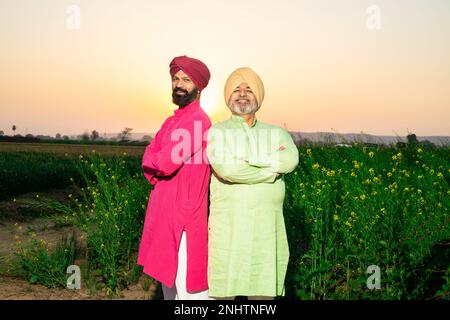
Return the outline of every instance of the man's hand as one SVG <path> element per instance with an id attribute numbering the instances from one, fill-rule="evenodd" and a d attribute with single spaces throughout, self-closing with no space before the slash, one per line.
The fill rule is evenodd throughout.
<path id="1" fill-rule="evenodd" d="M 286 149 L 282 144 L 278 149 L 278 151 L 281 151 Z"/>

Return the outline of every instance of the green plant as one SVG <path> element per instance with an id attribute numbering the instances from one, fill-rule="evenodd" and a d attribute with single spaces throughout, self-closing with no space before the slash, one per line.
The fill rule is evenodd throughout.
<path id="1" fill-rule="evenodd" d="M 73 222 L 87 233 L 87 258 L 91 266 L 99 272 L 108 294 L 118 293 L 131 282 L 135 281 L 136 253 L 141 235 L 146 206 L 150 189 L 149 185 L 140 173 L 133 174 L 127 167 L 126 160 L 115 156 L 106 161 L 100 157 L 93 155 L 86 158 L 81 157 L 78 168 L 84 180 L 86 187 L 80 190 L 81 198 L 76 200 L 78 211 L 73 214 Z"/>
<path id="2" fill-rule="evenodd" d="M 27 245 L 19 244 L 18 250 L 15 253 L 18 259 L 18 264 L 20 268 L 19 274 L 25 277 L 31 283 L 38 283 L 50 288 L 55 287 L 66 287 L 67 283 L 67 267 L 74 263 L 77 252 L 77 244 L 74 234 L 69 238 L 63 237 L 61 241 L 57 243 L 55 248 L 50 248 L 48 244 L 43 240 L 31 239 Z"/>
<path id="3" fill-rule="evenodd" d="M 432 250 L 435 245 L 450 238 L 450 193 L 448 185 L 450 176 L 448 166 L 449 148 L 426 150 L 410 147 L 403 151 L 392 148 L 371 149 L 356 145 L 350 148 L 316 147 L 310 148 L 300 147 L 300 164 L 295 172 L 285 177 L 287 188 L 284 209 L 291 252 L 291 258 L 286 281 L 289 296 L 304 299 L 423 299 L 432 297 L 435 293 L 430 281 L 413 281 L 426 262 L 429 269 L 438 266 L 438 259 L 432 259 L 439 254 Z M 371 265 L 380 266 L 382 286 L 380 290 L 370 290 L 366 289 L 367 269 Z"/>

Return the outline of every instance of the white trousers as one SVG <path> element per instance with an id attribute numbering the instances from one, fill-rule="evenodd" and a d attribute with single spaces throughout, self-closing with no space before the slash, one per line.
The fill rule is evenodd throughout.
<path id="1" fill-rule="evenodd" d="M 184 230 L 182 234 L 178 255 L 178 264 L 177 273 L 174 285 L 171 289 L 163 284 L 162 285 L 163 294 L 165 300 L 211 300 L 208 295 L 208 290 L 200 291 L 201 292 L 188 293 L 186 287 L 187 265 L 187 256 L 186 237 Z"/>

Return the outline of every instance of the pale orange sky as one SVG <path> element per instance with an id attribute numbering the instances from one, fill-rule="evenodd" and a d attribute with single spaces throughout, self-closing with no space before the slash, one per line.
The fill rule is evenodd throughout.
<path id="1" fill-rule="evenodd" d="M 228 75 L 237 67 L 250 66 L 260 75 L 266 88 L 266 98 L 257 116 L 260 120 L 286 127 L 290 130 L 307 132 L 336 130 L 341 133 L 360 132 L 383 135 L 406 135 L 408 130 L 419 135 L 450 135 L 450 2 L 443 0 L 415 0 L 377 1 L 352 0 L 338 1 L 264 0 L 219 2 L 203 0 L 179 1 L 146 0 L 116 1 L 110 0 L 58 1 L 0 0 L 0 130 L 12 135 L 11 125 L 17 125 L 16 134 L 79 134 L 84 131 L 117 132 L 128 126 L 135 132 L 155 132 L 176 107 L 171 102 L 169 63 L 174 56 L 185 54 L 203 60 L 211 70 L 212 77 L 209 85 L 203 92 L 202 104 L 214 122 L 228 118 L 230 114 L 223 101 L 223 87 Z M 69 15 L 66 10 L 71 3 L 79 6 L 81 15 L 80 30 L 69 30 L 66 25 Z M 381 14 L 380 30 L 371 30 L 366 26 L 370 15 L 366 11 L 370 5 L 377 5 Z"/>

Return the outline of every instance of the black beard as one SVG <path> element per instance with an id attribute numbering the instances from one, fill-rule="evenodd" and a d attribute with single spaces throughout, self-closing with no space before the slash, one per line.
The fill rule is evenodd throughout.
<path id="1" fill-rule="evenodd" d="M 190 92 L 186 90 L 179 88 L 175 88 L 172 93 L 172 99 L 173 103 L 181 107 L 184 107 L 194 101 L 198 94 L 198 90 L 199 89 L 195 88 Z M 181 91 L 185 93 L 184 95 L 180 95 L 175 92 L 177 91 Z"/>

